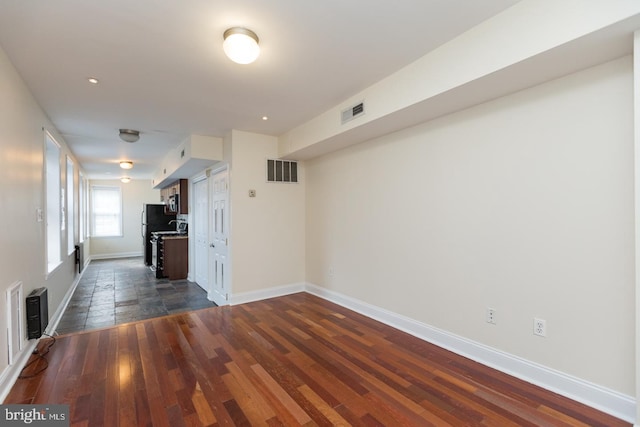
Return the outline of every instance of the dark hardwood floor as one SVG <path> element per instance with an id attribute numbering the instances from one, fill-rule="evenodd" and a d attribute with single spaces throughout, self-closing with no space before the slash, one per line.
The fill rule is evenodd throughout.
<path id="1" fill-rule="evenodd" d="M 71 426 L 149 426 L 281 425 L 446 426 L 626 426 L 631 425 L 600 412 L 473 362 L 346 309 L 305 293 L 283 297 L 231 307 L 216 307 L 97 330 L 60 336 L 47 355 L 49 367 L 35 378 L 18 380 L 4 403 L 61 403 L 70 405 Z M 24 374 L 41 368 L 39 361 L 29 367 Z M 39 347 L 44 350 L 50 339 L 43 339 Z"/>

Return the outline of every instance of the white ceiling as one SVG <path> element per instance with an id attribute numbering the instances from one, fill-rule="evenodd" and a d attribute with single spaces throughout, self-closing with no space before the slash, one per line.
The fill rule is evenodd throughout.
<path id="1" fill-rule="evenodd" d="M 326 0 L 313 2 L 297 0 L 107 0 L 32 0 L 28 1 L 0 0 L 0 44 L 91 179 L 110 179 L 122 175 L 116 163 L 126 158 L 136 163 L 129 175 L 136 179 L 150 179 L 161 159 L 190 133 L 221 137 L 232 128 L 277 136 L 314 117 L 420 57 L 440 45 L 517 2 L 513 0 L 394 0 Z M 222 33 L 231 26 L 245 26 L 259 34 L 262 55 L 253 65 L 232 64 L 222 53 Z M 117 137 L 119 127 L 141 130 L 140 142 L 128 144 Z M 97 77 L 101 83 L 92 86 L 86 78 Z"/>

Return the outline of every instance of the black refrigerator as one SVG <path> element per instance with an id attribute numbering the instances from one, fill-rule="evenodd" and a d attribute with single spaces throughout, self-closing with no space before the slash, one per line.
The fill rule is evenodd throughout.
<path id="1" fill-rule="evenodd" d="M 142 234 L 144 250 L 144 261 L 145 265 L 150 266 L 152 262 L 151 243 L 151 233 L 157 231 L 165 231 L 176 230 L 176 223 L 169 224 L 170 221 L 176 219 L 176 214 L 165 214 L 165 205 L 161 204 L 144 204 L 141 217 L 142 227 Z"/>

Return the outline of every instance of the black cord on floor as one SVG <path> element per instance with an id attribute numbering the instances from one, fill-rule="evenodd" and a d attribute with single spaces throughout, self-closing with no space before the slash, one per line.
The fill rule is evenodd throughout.
<path id="1" fill-rule="evenodd" d="M 51 348 L 55 343 L 57 339 L 53 336 L 46 333 L 42 334 L 52 339 L 46 345 L 42 351 L 40 351 L 36 348 L 33 353 L 36 357 L 31 360 L 25 365 L 21 371 L 21 374 L 17 377 L 20 379 L 27 379 L 34 378 L 47 369 L 48 365 L 48 361 L 45 357 L 49 352 Z M 44 361 L 44 366 L 36 372 L 32 374 L 24 375 L 23 373 L 27 368 L 35 363 L 40 360 Z"/>

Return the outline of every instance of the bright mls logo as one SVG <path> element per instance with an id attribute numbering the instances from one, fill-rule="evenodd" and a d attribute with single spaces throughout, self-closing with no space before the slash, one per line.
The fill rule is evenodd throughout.
<path id="1" fill-rule="evenodd" d="M 0 405 L 0 427 L 26 426 L 59 427 L 67 427 L 70 425 L 69 416 L 69 405 Z"/>

